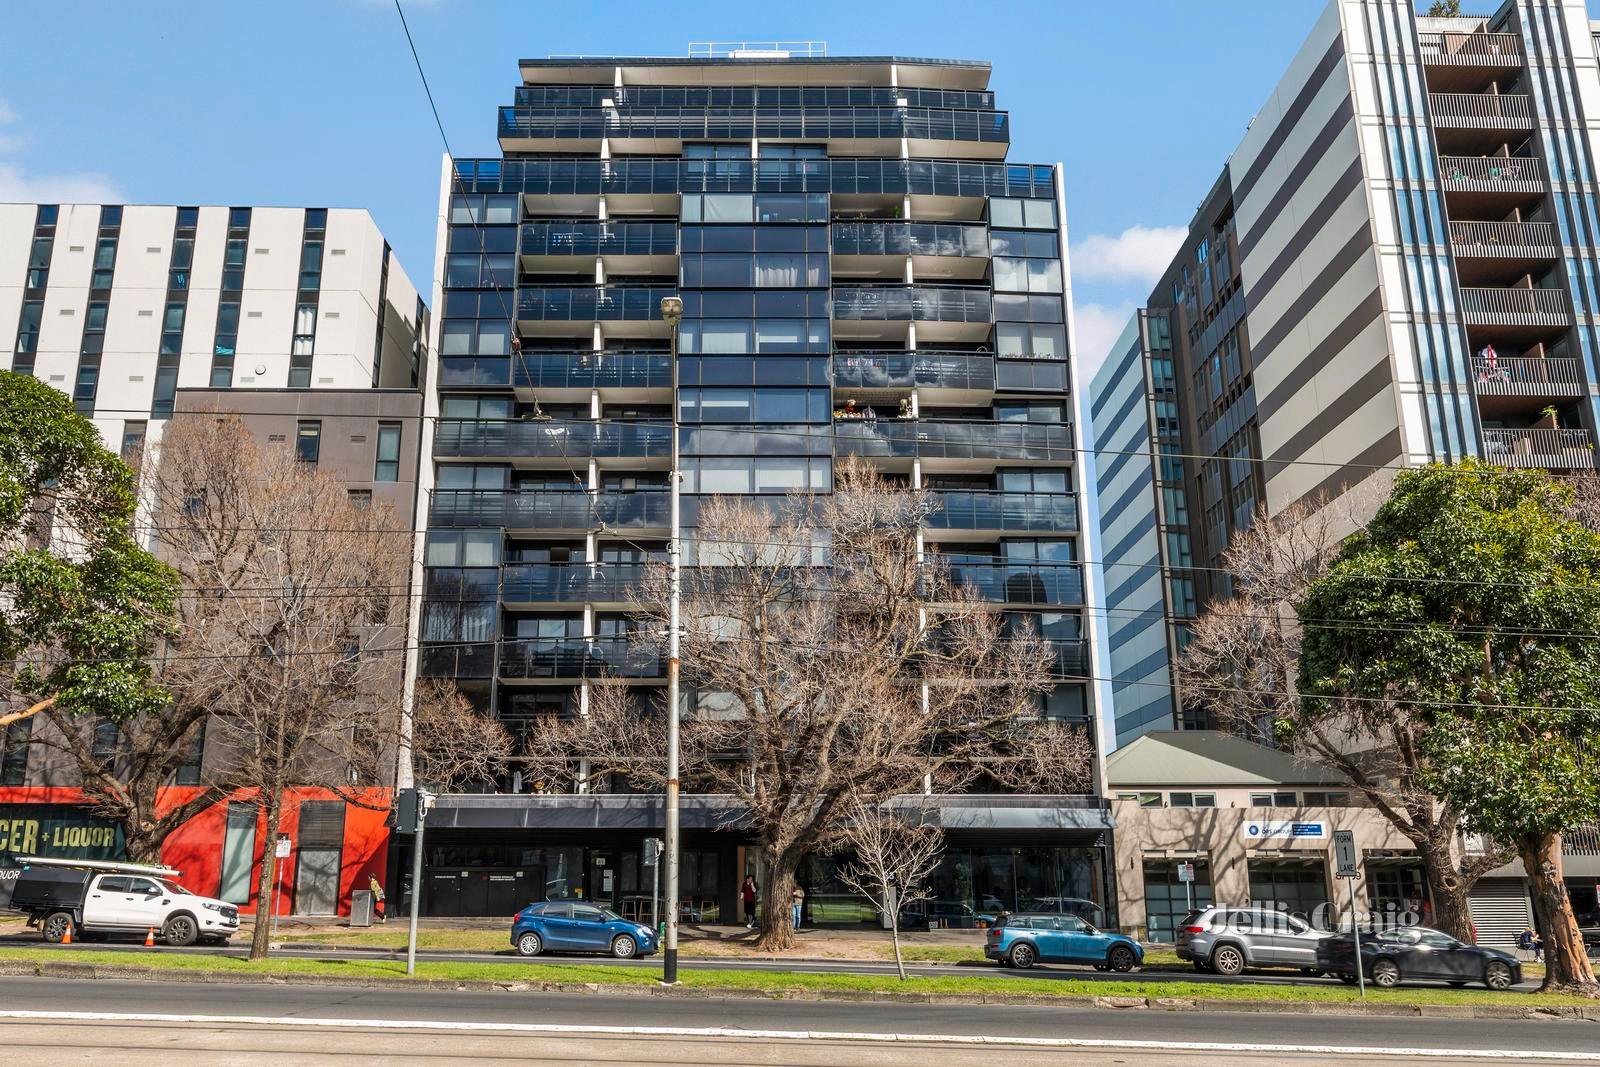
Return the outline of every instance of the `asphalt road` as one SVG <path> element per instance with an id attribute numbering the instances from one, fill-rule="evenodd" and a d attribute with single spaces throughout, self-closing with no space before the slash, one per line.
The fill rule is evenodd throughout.
<path id="1" fill-rule="evenodd" d="M 505 1058 L 516 1055 L 554 1062 L 851 1064 L 916 1062 L 922 1067 L 983 1062 L 1110 1063 L 1302 1064 L 1386 1062 L 1390 1057 L 1443 1062 L 1600 1063 L 1600 1026 L 1590 1022 L 1315 1016 L 1262 1013 L 1174 1013 L 1054 1007 L 911 1005 L 877 1003 L 667 999 L 589 995 L 256 985 L 222 985 L 0 978 L 0 1043 L 35 1062 L 109 1055 L 128 1063 L 216 1057 L 242 1063 L 246 1051 L 280 1042 L 286 1049 L 274 1062 L 308 1062 L 320 1055 L 384 1056 L 404 1059 Z"/>
<path id="2" fill-rule="evenodd" d="M 755 960 L 734 958 L 679 957 L 681 970 L 759 970 L 789 973 L 896 974 L 892 961 L 874 962 L 808 959 Z M 1098 972 L 1087 966 L 1044 964 L 1025 971 L 976 963 L 908 963 L 907 973 L 928 977 L 977 974 L 1003 978 L 1102 980 L 1123 981 L 1135 976 Z M 1153 982 L 1173 981 L 1227 984 L 1232 983 L 1307 985 L 1339 985 L 1334 977 L 1309 978 L 1290 971 L 1251 971 L 1238 978 L 1201 973 L 1187 967 L 1171 971 L 1141 971 L 1134 974 L 1139 980 Z M 139 944 L 111 942 L 77 942 L 70 946 L 50 945 L 33 936 L 0 938 L 0 946 L 42 947 L 65 953 L 77 950 L 178 953 L 246 957 L 248 948 L 238 942 L 225 948 L 201 945 L 179 950 L 165 945 L 150 950 Z M 404 953 L 381 949 L 348 947 L 333 949 L 302 946 L 286 941 L 272 954 L 285 958 L 332 960 L 367 959 L 404 959 Z M 542 964 L 615 965 L 657 970 L 661 967 L 659 956 L 620 961 L 601 956 L 544 954 L 530 961 Z M 436 962 L 514 963 L 522 961 L 508 948 L 496 953 L 449 951 L 418 951 L 417 959 Z M 1526 980 L 1515 988 L 1531 992 L 1538 983 Z M 1414 983 L 1442 987 L 1442 983 Z"/>

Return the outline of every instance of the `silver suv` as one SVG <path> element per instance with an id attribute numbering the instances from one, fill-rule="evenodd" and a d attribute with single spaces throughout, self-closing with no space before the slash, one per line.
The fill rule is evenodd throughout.
<path id="1" fill-rule="evenodd" d="M 1270 908 L 1216 905 L 1187 913 L 1177 927 L 1176 954 L 1180 959 L 1192 961 L 1197 971 L 1233 976 L 1241 973 L 1248 967 L 1293 967 L 1312 977 L 1323 973 L 1317 966 L 1317 944 L 1329 934 L 1315 929 L 1301 919 Z"/>

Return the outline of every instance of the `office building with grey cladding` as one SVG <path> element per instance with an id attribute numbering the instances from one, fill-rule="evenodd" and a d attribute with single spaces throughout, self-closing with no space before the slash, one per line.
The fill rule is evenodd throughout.
<path id="1" fill-rule="evenodd" d="M 434 364 L 425 391 L 432 430 L 416 675 L 449 679 L 520 738 L 584 709 L 597 676 L 622 676 L 647 700 L 659 699 L 665 664 L 635 636 L 639 576 L 668 549 L 670 445 L 678 435 L 689 558 L 697 502 L 712 493 L 762 497 L 831 491 L 837 461 L 859 455 L 900 484 L 929 489 L 938 502 L 921 535 L 979 595 L 1051 640 L 1058 685 L 1040 704 L 1040 716 L 1081 724 L 1102 744 L 1109 736 L 1092 666 L 1101 626 L 1082 540 L 1089 525 L 1079 433 L 1087 410 L 1074 367 L 1061 166 L 1009 162 L 1010 119 L 990 88 L 987 62 L 826 55 L 820 46 L 708 48 L 688 57 L 525 59 L 512 100 L 498 112 L 499 155 L 446 161 L 440 184 Z M 429 818 L 423 907 L 437 914 L 503 914 L 513 901 L 580 896 L 635 915 L 651 895 L 641 844 L 661 827 L 660 799 L 578 781 L 533 780 L 514 764 L 478 793 L 444 797 Z M 1056 895 L 1109 900 L 1103 837 L 1109 823 L 1098 779 L 1082 797 L 937 797 L 953 845 L 937 884 L 946 919 L 973 925 L 982 911 Z M 738 883 L 756 860 L 735 832 L 720 829 L 716 798 L 686 798 L 683 881 L 689 914 L 732 916 Z M 806 874 L 815 901 L 837 896 L 839 921 L 872 921 L 820 863 Z M 684 304 L 676 350 L 659 305 L 669 295 Z M 717 693 L 689 693 L 689 708 L 716 702 Z"/>
<path id="2" fill-rule="evenodd" d="M 1193 215 L 1183 245 L 1096 380 L 1095 437 L 1143 456 L 1102 455 L 1099 474 L 1112 671 L 1119 736 L 1165 725 L 1205 726 L 1207 716 L 1171 689 L 1162 715 L 1143 684 L 1170 672 L 1194 613 L 1230 591 L 1221 553 L 1262 507 L 1272 514 L 1302 499 L 1320 505 L 1353 491 L 1376 503 L 1397 468 L 1472 457 L 1501 465 L 1571 471 L 1593 469 L 1600 414 L 1600 222 L 1595 197 L 1600 138 L 1600 79 L 1596 32 L 1581 0 L 1507 0 L 1486 16 L 1422 17 L 1407 0 L 1331 0 Z M 1155 551 L 1162 579 L 1133 581 Z"/>

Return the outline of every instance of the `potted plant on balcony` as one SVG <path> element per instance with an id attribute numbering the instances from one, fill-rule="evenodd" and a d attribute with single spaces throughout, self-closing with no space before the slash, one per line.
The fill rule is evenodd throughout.
<path id="1" fill-rule="evenodd" d="M 1539 422 L 1535 424 L 1536 428 L 1540 428 L 1555 429 L 1559 428 L 1558 415 L 1557 411 L 1554 405 L 1547 405 L 1540 412 L 1541 417 Z"/>

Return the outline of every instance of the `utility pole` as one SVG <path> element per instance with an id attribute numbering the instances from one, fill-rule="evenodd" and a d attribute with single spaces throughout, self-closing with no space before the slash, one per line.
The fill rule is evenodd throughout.
<path id="1" fill-rule="evenodd" d="M 671 425 L 670 526 L 668 550 L 670 574 L 667 677 L 668 727 L 667 777 L 665 789 L 665 903 L 666 920 L 663 950 L 663 984 L 673 985 L 677 983 L 678 946 L 680 831 L 679 825 L 680 745 L 679 703 L 681 574 L 680 450 L 677 420 L 675 414 Z M 683 309 L 682 297 L 668 296 L 661 299 L 660 311 L 671 332 L 671 356 L 674 410 L 676 410 L 678 377 L 677 355 L 679 331 Z"/>
<path id="2" fill-rule="evenodd" d="M 422 861 L 424 842 L 425 819 L 434 798 L 432 794 L 419 790 L 401 790 L 396 821 L 396 832 L 414 832 L 406 971 L 407 975 L 414 975 L 420 898 L 422 891 Z"/>

